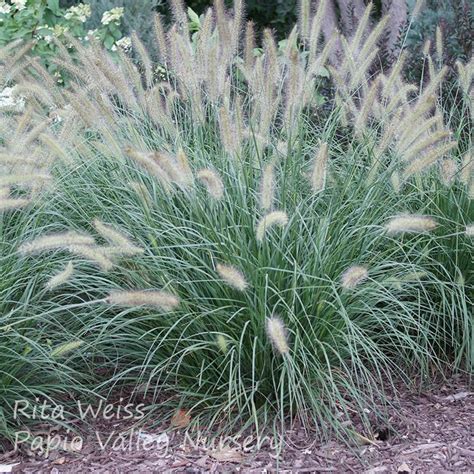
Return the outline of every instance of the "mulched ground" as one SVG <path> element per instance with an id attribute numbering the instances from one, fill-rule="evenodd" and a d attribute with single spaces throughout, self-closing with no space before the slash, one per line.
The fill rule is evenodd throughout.
<path id="1" fill-rule="evenodd" d="M 264 472 L 310 472 L 363 473 L 367 474 L 388 473 L 474 473 L 474 393 L 465 380 L 458 377 L 440 386 L 425 390 L 421 394 L 403 393 L 400 398 L 400 406 L 391 413 L 390 424 L 390 433 L 381 433 L 383 439 L 350 448 L 336 441 L 320 444 L 311 441 L 297 432 L 289 432 L 289 443 L 279 455 L 272 449 L 270 440 L 258 451 L 251 439 L 237 449 L 234 445 L 225 447 L 211 446 L 203 440 L 186 438 L 181 429 L 170 432 L 136 431 L 130 438 L 132 445 L 127 442 L 102 449 L 93 434 L 77 453 L 71 446 L 66 450 L 54 450 L 47 458 L 11 452 L 0 457 L 0 466 L 18 463 L 11 472 L 32 473 L 129 473 L 174 472 L 178 473 L 231 472 L 259 473 Z M 123 431 L 123 426 L 117 423 L 96 427 L 100 431 Z M 153 449 L 137 448 L 136 439 L 149 442 Z M 104 433 L 102 444 L 108 438 Z"/>

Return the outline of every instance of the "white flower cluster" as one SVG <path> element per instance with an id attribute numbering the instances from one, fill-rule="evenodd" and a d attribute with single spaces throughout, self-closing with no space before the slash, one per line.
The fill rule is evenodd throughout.
<path id="1" fill-rule="evenodd" d="M 62 36 L 65 33 L 69 31 L 69 30 L 68 26 L 64 26 L 57 24 L 52 28 L 53 36 L 58 37 Z"/>
<path id="2" fill-rule="evenodd" d="M 132 45 L 131 38 L 127 36 L 126 36 L 115 42 L 117 43 L 115 43 L 112 47 L 112 51 L 116 51 L 118 47 L 126 51 L 130 49 Z"/>
<path id="3" fill-rule="evenodd" d="M 44 25 L 38 26 L 37 30 L 38 32 L 34 37 L 37 39 L 44 39 L 48 44 L 52 42 L 53 38 L 53 32 L 52 28 L 48 27 L 50 26 L 46 24 Z"/>
<path id="4" fill-rule="evenodd" d="M 0 14 L 6 14 L 10 13 L 11 9 L 11 6 L 4 1 L 1 1 L 0 4 Z"/>
<path id="5" fill-rule="evenodd" d="M 15 6 L 18 11 L 20 11 L 26 8 L 26 4 L 27 0 L 12 0 L 13 5 Z"/>
<path id="6" fill-rule="evenodd" d="M 15 112 L 20 112 L 24 111 L 25 107 L 25 97 L 15 94 L 15 87 L 5 87 L 0 93 L 0 111 Z"/>
<path id="7" fill-rule="evenodd" d="M 91 40 L 95 38 L 97 38 L 97 29 L 93 29 L 95 30 L 88 30 L 88 31 L 85 38 L 87 40 Z"/>
<path id="8" fill-rule="evenodd" d="M 103 25 L 107 25 L 113 22 L 118 22 L 122 17 L 124 12 L 124 8 L 122 7 L 117 7 L 105 12 L 104 12 L 102 17 L 101 22 Z"/>
<path id="9" fill-rule="evenodd" d="M 91 9 L 90 5 L 81 3 L 71 7 L 66 11 L 64 15 L 65 19 L 76 19 L 83 23 L 85 23 L 91 14 Z"/>

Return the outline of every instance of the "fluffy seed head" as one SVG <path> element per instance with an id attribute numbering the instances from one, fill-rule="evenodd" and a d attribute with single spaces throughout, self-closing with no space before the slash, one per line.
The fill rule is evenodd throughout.
<path id="1" fill-rule="evenodd" d="M 172 311 L 178 306 L 180 301 L 178 297 L 168 292 L 160 290 L 154 291 L 143 291 L 139 290 L 137 291 L 118 291 L 110 293 L 106 300 L 108 304 L 128 307 L 141 306 L 156 308 L 166 311 Z"/>
<path id="2" fill-rule="evenodd" d="M 78 348 L 83 345 L 84 341 L 78 340 L 76 341 L 72 341 L 58 346 L 51 352 L 51 356 L 54 358 L 66 355 L 68 353 Z"/>
<path id="3" fill-rule="evenodd" d="M 276 226 L 283 227 L 287 225 L 288 221 L 288 217 L 286 213 L 282 211 L 274 211 L 269 213 L 262 217 L 257 226 L 256 233 L 256 237 L 259 242 L 262 242 L 265 236 L 267 229 Z"/>
<path id="4" fill-rule="evenodd" d="M 224 186 L 222 181 L 219 175 L 214 171 L 210 169 L 200 169 L 197 174 L 197 178 L 205 185 L 210 196 L 215 199 L 219 200 L 223 197 L 224 191 Z"/>
<path id="5" fill-rule="evenodd" d="M 230 286 L 240 291 L 244 291 L 248 285 L 242 272 L 233 266 L 221 264 L 217 264 L 216 267 L 217 272 L 222 279 Z"/>
<path id="6" fill-rule="evenodd" d="M 166 190 L 170 191 L 170 180 L 168 175 L 162 168 L 158 163 L 157 164 L 149 153 L 140 152 L 131 148 L 132 147 L 126 147 L 124 152 L 141 167 L 156 178 L 163 185 Z"/>
<path id="7" fill-rule="evenodd" d="M 46 289 L 50 290 L 50 291 L 62 285 L 68 281 L 71 277 L 74 271 L 74 267 L 72 262 L 69 262 L 65 268 L 60 272 L 53 276 L 46 284 Z"/>
<path id="8" fill-rule="evenodd" d="M 77 245 L 71 245 L 63 248 L 71 253 L 79 256 L 91 261 L 97 265 L 101 270 L 105 272 L 110 271 L 113 267 L 113 263 L 108 257 L 105 253 L 103 248 L 95 246 Z"/>
<path id="9" fill-rule="evenodd" d="M 18 198 L 19 199 L 12 199 L 4 198 L 0 197 L 0 212 L 10 210 L 18 209 L 23 208 L 30 204 L 31 200 Z"/>
<path id="10" fill-rule="evenodd" d="M 42 183 L 51 180 L 51 176 L 47 174 L 41 173 L 34 174 L 19 174 L 0 176 L 0 187 L 14 185 L 29 186 Z"/>
<path id="11" fill-rule="evenodd" d="M 390 181 L 395 192 L 398 193 L 400 192 L 402 185 L 399 172 L 395 171 L 391 174 L 390 179 Z"/>
<path id="12" fill-rule="evenodd" d="M 130 181 L 128 184 L 143 201 L 149 206 L 151 206 L 152 202 L 152 200 L 149 192 L 146 186 L 142 183 L 135 181 Z"/>
<path id="13" fill-rule="evenodd" d="M 469 186 L 470 183 L 474 176 L 474 158 L 472 153 L 467 152 L 463 158 L 462 162 L 462 166 L 460 174 L 460 180 L 465 186 Z"/>
<path id="14" fill-rule="evenodd" d="M 443 36 L 442 31 L 439 25 L 438 25 L 436 29 L 436 54 L 438 61 L 442 61 L 443 57 Z"/>
<path id="15" fill-rule="evenodd" d="M 272 207 L 273 200 L 274 196 L 274 164 L 269 162 L 265 167 L 262 175 L 260 189 L 260 206 L 262 210 L 267 211 Z"/>
<path id="16" fill-rule="evenodd" d="M 227 339 L 221 334 L 219 334 L 216 339 L 216 342 L 220 350 L 223 354 L 226 354 L 228 350 L 228 346 Z"/>
<path id="17" fill-rule="evenodd" d="M 182 166 L 178 161 L 177 156 L 176 158 L 165 152 L 154 152 L 153 155 L 153 159 L 166 174 L 168 176 L 169 180 L 181 186 L 186 187 L 189 183 L 189 177 L 187 173 L 190 170 L 183 170 Z M 183 159 L 186 159 L 185 154 Z"/>
<path id="18" fill-rule="evenodd" d="M 441 178 L 443 182 L 446 186 L 450 186 L 454 181 L 457 171 L 457 167 L 456 163 L 453 159 L 449 158 L 442 161 L 440 170 L 441 174 Z"/>
<path id="19" fill-rule="evenodd" d="M 143 250 L 135 246 L 131 240 L 126 236 L 114 228 L 110 225 L 104 223 L 98 219 L 95 219 L 93 222 L 94 227 L 99 234 L 106 240 L 112 244 L 112 247 L 108 248 L 114 250 L 118 253 L 125 255 L 133 255 L 143 253 Z M 109 253 L 113 253 L 112 251 Z"/>
<path id="20" fill-rule="evenodd" d="M 279 354 L 284 355 L 289 353 L 289 347 L 287 339 L 287 331 L 285 326 L 283 322 L 280 318 L 276 316 L 271 317 L 266 319 L 266 329 L 267 335 L 274 348 Z"/>
<path id="21" fill-rule="evenodd" d="M 177 153 L 176 158 L 181 171 L 183 177 L 183 181 L 187 184 L 193 184 L 193 174 L 189 162 L 188 158 L 186 154 L 182 148 L 180 148 Z"/>
<path id="22" fill-rule="evenodd" d="M 386 231 L 390 234 L 395 234 L 408 232 L 417 233 L 428 232 L 434 230 L 437 226 L 437 222 L 432 218 L 428 216 L 412 214 L 413 215 L 408 214 L 402 215 L 391 218 L 385 226 Z"/>
<path id="23" fill-rule="evenodd" d="M 92 236 L 85 235 L 72 231 L 51 234 L 39 237 L 31 241 L 23 243 L 19 248 L 18 251 L 23 254 L 36 253 L 49 250 L 68 247 L 73 245 L 82 246 L 94 245 L 95 241 Z"/>
<path id="24" fill-rule="evenodd" d="M 317 193 L 324 190 L 325 186 L 327 170 L 328 152 L 328 145 L 325 141 L 320 146 L 318 150 L 314 159 L 313 168 L 311 174 L 311 187 L 313 192 Z"/>
<path id="25" fill-rule="evenodd" d="M 423 54 L 426 58 L 430 53 L 431 45 L 431 40 L 428 39 L 424 44 L 423 50 Z"/>
<path id="26" fill-rule="evenodd" d="M 345 289 L 352 289 L 356 287 L 360 283 L 368 278 L 368 270 L 364 267 L 355 265 L 348 268 L 343 274 L 341 280 L 342 287 Z"/>
<path id="27" fill-rule="evenodd" d="M 142 255 L 144 253 L 144 249 L 138 247 L 131 245 L 133 246 L 113 246 L 101 247 L 102 253 L 107 257 L 113 259 L 119 257 L 129 257 L 138 255 Z"/>
<path id="28" fill-rule="evenodd" d="M 466 235 L 470 237 L 474 237 L 474 224 L 469 224 L 471 225 L 467 225 L 465 231 Z"/>

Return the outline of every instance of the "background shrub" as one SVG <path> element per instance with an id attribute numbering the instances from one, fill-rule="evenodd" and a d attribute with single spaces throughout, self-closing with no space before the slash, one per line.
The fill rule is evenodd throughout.
<path id="1" fill-rule="evenodd" d="M 141 40 L 146 44 L 150 51 L 154 51 L 153 24 L 153 17 L 155 12 L 162 12 L 166 10 L 164 6 L 164 0 L 136 0 L 132 1 L 122 0 L 87 0 L 86 2 L 91 6 L 92 14 L 86 25 L 89 30 L 101 27 L 101 19 L 104 12 L 116 7 L 123 7 L 124 13 L 122 20 L 122 28 L 125 35 L 129 36 L 134 31 L 136 31 Z"/>

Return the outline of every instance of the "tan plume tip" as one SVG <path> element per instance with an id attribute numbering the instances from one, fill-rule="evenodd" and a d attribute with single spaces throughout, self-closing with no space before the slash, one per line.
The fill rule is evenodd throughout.
<path id="1" fill-rule="evenodd" d="M 170 184 L 170 178 L 163 168 L 153 159 L 153 154 L 141 152 L 134 149 L 130 147 L 126 147 L 124 150 L 125 154 L 129 156 L 134 162 L 144 169 L 149 173 L 158 179 L 165 189 L 168 191 L 171 189 Z"/>
<path id="2" fill-rule="evenodd" d="M 313 192 L 317 193 L 324 190 L 325 186 L 327 170 L 328 154 L 328 144 L 324 141 L 320 146 L 318 150 L 314 159 L 313 168 L 311 174 L 311 187 Z"/>
<path id="3" fill-rule="evenodd" d="M 8 187 L 0 187 L 0 200 L 2 200 L 8 198 L 10 195 L 10 188 Z"/>
<path id="4" fill-rule="evenodd" d="M 449 158 L 442 161 L 441 166 L 441 177 L 443 182 L 446 186 L 450 186 L 454 182 L 457 172 L 457 167 L 456 163 L 453 159 Z"/>
<path id="5" fill-rule="evenodd" d="M 131 188 L 144 202 L 146 204 L 149 206 L 153 205 L 152 204 L 152 200 L 149 192 L 147 187 L 142 183 L 135 181 L 131 181 L 128 183 Z"/>
<path id="6" fill-rule="evenodd" d="M 472 237 L 474 236 L 474 224 L 471 224 L 466 226 L 465 232 L 467 236 Z"/>
<path id="7" fill-rule="evenodd" d="M 400 175 L 397 171 L 395 171 L 391 174 L 390 179 L 390 181 L 395 192 L 398 193 L 400 192 L 402 185 Z"/>
<path id="8" fill-rule="evenodd" d="M 210 196 L 217 200 L 222 199 L 224 192 L 224 186 L 222 181 L 219 175 L 214 171 L 210 169 L 200 169 L 197 174 L 198 179 L 205 185 Z"/>
<path id="9" fill-rule="evenodd" d="M 119 257 L 125 257 L 130 256 L 130 257 L 144 254 L 144 249 L 132 245 L 130 246 L 114 246 L 102 247 L 101 250 L 104 254 L 106 256 L 110 258 Z"/>
<path id="10" fill-rule="evenodd" d="M 110 293 L 106 300 L 108 304 L 128 307 L 141 306 L 152 307 L 161 309 L 164 311 L 171 311 L 179 305 L 180 301 L 178 297 L 168 292 L 159 290 L 157 291 L 143 291 L 140 290 L 136 291 L 118 291 Z"/>
<path id="11" fill-rule="evenodd" d="M 193 175 L 189 162 L 188 158 L 186 154 L 182 148 L 180 148 L 177 153 L 176 158 L 181 171 L 183 177 L 183 181 L 188 184 L 192 184 L 193 180 Z"/>
<path id="12" fill-rule="evenodd" d="M 36 253 L 49 250 L 68 247 L 74 245 L 86 246 L 95 244 L 95 240 L 91 236 L 85 235 L 72 231 L 68 231 L 68 232 L 49 234 L 24 243 L 19 248 L 19 252 L 25 254 L 32 253 Z"/>
<path id="13" fill-rule="evenodd" d="M 267 335 L 269 339 L 276 351 L 282 355 L 286 355 L 289 351 L 289 347 L 287 339 L 287 331 L 285 326 L 282 320 L 279 317 L 274 316 L 266 319 L 266 329 Z"/>
<path id="14" fill-rule="evenodd" d="M 348 268 L 343 274 L 341 280 L 342 287 L 346 289 L 352 289 L 362 282 L 368 278 L 368 270 L 364 267 L 355 265 Z"/>
<path id="15" fill-rule="evenodd" d="M 222 279 L 230 286 L 240 291 L 244 291 L 248 285 L 242 272 L 233 266 L 221 264 L 217 264 L 216 267 L 217 272 Z"/>
<path id="16" fill-rule="evenodd" d="M 189 177 L 183 169 L 182 167 L 182 163 L 178 162 L 178 158 L 173 156 L 166 152 L 154 152 L 152 155 L 155 162 L 166 174 L 171 181 L 179 185 L 183 186 L 187 186 L 189 183 Z"/>
<path id="17" fill-rule="evenodd" d="M 270 163 L 265 166 L 262 176 L 260 187 L 260 206 L 262 210 L 267 211 L 272 207 L 273 200 L 274 196 L 274 164 Z"/>
<path id="18" fill-rule="evenodd" d="M 104 252 L 103 248 L 81 245 L 69 245 L 71 246 L 63 247 L 71 253 L 79 256 L 91 261 L 97 265 L 101 270 L 106 272 L 111 270 L 114 264 L 113 263 Z"/>
<path id="19" fill-rule="evenodd" d="M 262 242 L 268 229 L 274 226 L 285 227 L 288 223 L 288 217 L 286 213 L 282 211 L 273 211 L 262 217 L 257 226 L 256 237 L 259 242 Z"/>
<path id="20" fill-rule="evenodd" d="M 463 157 L 461 170 L 460 177 L 461 182 L 466 186 L 470 186 L 469 185 L 474 176 L 474 158 L 473 154 L 468 152 Z"/>
<path id="21" fill-rule="evenodd" d="M 413 8 L 411 16 L 412 16 L 412 20 L 416 19 L 423 8 L 425 3 L 425 0 L 417 0 Z"/>
<path id="22" fill-rule="evenodd" d="M 30 204 L 32 200 L 19 198 L 17 199 L 5 199 L 0 197 L 0 212 L 10 210 L 18 209 L 23 208 Z"/>
<path id="23" fill-rule="evenodd" d="M 423 54 L 425 57 L 429 56 L 431 48 L 431 39 L 430 41 L 429 39 L 425 41 L 423 48 Z"/>
<path id="24" fill-rule="evenodd" d="M 436 29 L 435 38 L 436 36 L 436 54 L 438 61 L 442 61 L 443 57 L 443 34 L 441 29 L 439 25 L 438 25 Z"/>
<path id="25" fill-rule="evenodd" d="M 51 180 L 51 176 L 47 174 L 37 173 L 35 174 L 14 174 L 2 176 L 0 178 L 0 187 L 6 186 L 15 185 L 23 186 L 25 185 L 29 186 L 45 182 Z"/>
<path id="26" fill-rule="evenodd" d="M 402 215 L 391 218 L 385 226 L 386 231 L 391 234 L 410 232 L 417 233 L 433 231 L 437 226 L 437 222 L 432 218 L 428 216 L 412 214 L 412 215 L 406 214 L 408 215 Z"/>
<path id="27" fill-rule="evenodd" d="M 111 243 L 114 247 L 123 248 L 125 252 L 130 249 L 133 255 L 138 249 L 128 237 L 114 228 L 109 224 L 104 223 L 98 219 L 95 219 L 93 222 L 94 227 L 99 234 L 106 240 Z"/>
<path id="28" fill-rule="evenodd" d="M 52 277 L 50 279 L 46 284 L 46 289 L 52 290 L 62 285 L 68 281 L 71 277 L 73 275 L 74 269 L 72 262 L 69 262 L 63 270 Z"/>

